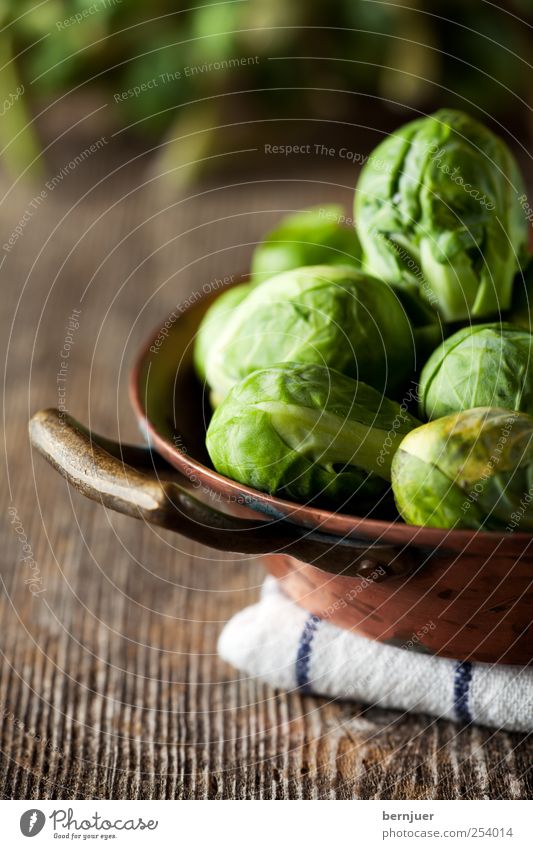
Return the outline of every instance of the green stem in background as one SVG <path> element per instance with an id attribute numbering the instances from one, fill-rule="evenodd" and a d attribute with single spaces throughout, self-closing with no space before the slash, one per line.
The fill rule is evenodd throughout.
<path id="1" fill-rule="evenodd" d="M 35 178 L 41 177 L 43 172 L 39 141 L 35 133 L 31 113 L 27 104 L 27 95 L 24 85 L 18 75 L 13 55 L 11 41 L 8 33 L 5 29 L 0 35 L 0 140 L 1 160 L 10 177 L 17 178 L 22 175 Z"/>
<path id="2" fill-rule="evenodd" d="M 177 190 L 183 190 L 210 169 L 209 156 L 215 154 L 215 146 L 214 142 L 217 111 L 217 105 L 211 102 L 189 104 L 183 109 L 178 110 L 178 116 L 172 125 L 166 141 L 156 159 L 153 168 L 153 172 L 165 176 L 168 185 Z M 217 159 L 213 161 L 216 166 Z"/>

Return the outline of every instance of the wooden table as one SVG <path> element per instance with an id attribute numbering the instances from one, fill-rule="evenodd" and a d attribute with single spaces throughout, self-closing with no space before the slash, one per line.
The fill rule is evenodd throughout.
<path id="1" fill-rule="evenodd" d="M 348 703 L 337 704 L 293 693 L 287 695 L 242 677 L 216 657 L 216 639 L 224 622 L 236 611 L 255 600 L 264 574 L 260 564 L 244 557 L 222 555 L 104 510 L 73 492 L 29 447 L 25 425 L 31 412 L 64 399 L 70 412 L 99 431 L 135 442 L 138 438 L 127 398 L 127 376 L 135 351 L 152 326 L 187 295 L 213 280 L 246 268 L 254 240 L 285 210 L 336 198 L 350 207 L 354 173 L 230 187 L 199 188 L 186 199 L 168 196 L 158 178 L 143 186 L 142 161 L 126 174 L 105 175 L 111 166 L 100 152 L 36 203 L 41 187 L 9 192 L 0 209 L 4 243 L 30 207 L 31 213 L 2 265 L 2 338 L 7 359 L 5 394 L 5 445 L 8 451 L 3 493 L 0 704 L 2 729 L 0 783 L 2 796 L 20 798 L 422 798 L 525 798 L 531 795 L 531 747 L 521 736 L 476 728 L 461 731 L 451 723 Z M 79 318 L 79 328 L 67 331 L 72 314 Z M 38 595 L 31 592 L 28 580 L 38 581 Z M 61 355 L 70 334 L 68 360 Z"/>

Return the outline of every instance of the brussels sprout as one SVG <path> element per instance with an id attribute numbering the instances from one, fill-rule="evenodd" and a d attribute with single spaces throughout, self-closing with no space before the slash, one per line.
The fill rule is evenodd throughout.
<path id="1" fill-rule="evenodd" d="M 303 266 L 327 264 L 352 264 L 361 267 L 361 246 L 354 229 L 343 226 L 340 222 L 344 220 L 343 207 L 336 205 L 326 205 L 301 211 L 284 217 L 279 224 L 254 251 L 251 264 L 252 282 L 256 283 L 282 272 Z"/>
<path id="2" fill-rule="evenodd" d="M 527 222 L 520 201 L 524 188 L 518 166 L 505 143 L 484 126 L 461 112 L 445 109 L 429 117 L 411 122 L 378 146 L 362 170 L 355 197 L 356 222 L 363 247 L 365 264 L 370 272 L 386 280 L 419 290 L 423 297 L 435 307 L 446 321 L 488 317 L 510 308 L 513 277 L 524 259 L 527 240 Z"/>
<path id="3" fill-rule="evenodd" d="M 222 474 L 260 490 L 305 502 L 314 499 L 337 506 L 354 497 L 375 499 L 387 489 L 386 482 L 390 480 L 391 459 L 403 435 L 419 423 L 402 406 L 384 397 L 374 389 L 321 365 L 287 363 L 256 371 L 235 386 L 214 413 L 207 434 L 206 445 L 215 469 Z"/>
<path id="4" fill-rule="evenodd" d="M 403 439 L 392 460 L 392 486 L 397 507 L 404 520 L 410 524 L 446 528 L 462 528 L 494 530 L 511 530 L 519 526 L 521 530 L 533 530 L 533 416 L 502 409 L 484 407 L 457 413 L 435 420 L 412 431 Z"/>
<path id="5" fill-rule="evenodd" d="M 513 298 L 510 312 L 508 318 L 510 322 L 523 329 L 533 332 L 533 255 L 530 255 L 523 271 L 521 271 L 516 275 L 513 286 Z"/>
<path id="6" fill-rule="evenodd" d="M 194 364 L 198 377 L 203 381 L 207 380 L 205 366 L 209 350 L 237 305 L 242 302 L 250 290 L 250 284 L 239 284 L 221 293 L 207 311 L 199 327 L 194 344 Z"/>
<path id="7" fill-rule="evenodd" d="M 533 414 L 533 335 L 510 324 L 493 323 L 464 328 L 447 339 L 435 350 L 422 370 L 420 381 L 420 402 L 421 416 L 430 419 L 435 419 L 453 412 L 457 412 L 477 407 L 493 406 Z"/>
<path id="8" fill-rule="evenodd" d="M 215 340 L 207 356 L 206 371 L 214 402 L 219 402 L 234 384 L 256 369 L 287 361 L 296 361 L 323 364 L 368 383 L 382 391 L 386 388 L 393 393 L 403 385 L 414 367 L 414 348 L 411 327 L 398 299 L 390 287 L 350 267 L 334 266 L 316 266 L 284 272 L 254 288 L 242 303 L 235 308 L 223 331 Z"/>
<path id="9" fill-rule="evenodd" d="M 425 302 L 421 299 L 417 291 L 395 284 L 390 284 L 411 323 L 417 360 L 424 362 L 443 340 L 447 334 L 447 328 L 442 322 L 439 315 Z"/>

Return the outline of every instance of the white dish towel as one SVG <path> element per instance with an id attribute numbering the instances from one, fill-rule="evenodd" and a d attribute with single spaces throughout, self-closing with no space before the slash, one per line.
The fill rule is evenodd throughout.
<path id="1" fill-rule="evenodd" d="M 533 667 L 506 666 L 454 661 L 381 644 L 350 631 L 341 629 L 305 611 L 287 597 L 273 578 L 266 578 L 259 603 L 240 611 L 226 624 L 219 638 L 218 649 L 221 657 L 243 672 L 284 690 L 298 689 L 303 692 L 334 698 L 349 699 L 410 712 L 423 712 L 464 723 L 473 723 L 514 731 L 533 730 Z"/>

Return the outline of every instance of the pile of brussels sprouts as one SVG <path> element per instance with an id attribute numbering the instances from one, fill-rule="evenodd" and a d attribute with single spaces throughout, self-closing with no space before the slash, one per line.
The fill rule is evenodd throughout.
<path id="1" fill-rule="evenodd" d="M 253 253 L 250 282 L 233 287 L 218 298 L 205 315 L 195 342 L 195 370 L 208 389 L 214 411 L 205 440 L 215 470 L 247 486 L 296 501 L 374 516 L 398 515 L 413 525 L 495 530 L 533 530 L 533 374 L 527 262 L 528 227 L 521 174 L 507 145 L 484 126 L 459 111 L 443 110 L 408 124 L 378 145 L 363 169 L 354 195 L 357 232 L 345 225 L 342 207 L 319 207 L 287 216 Z"/>

